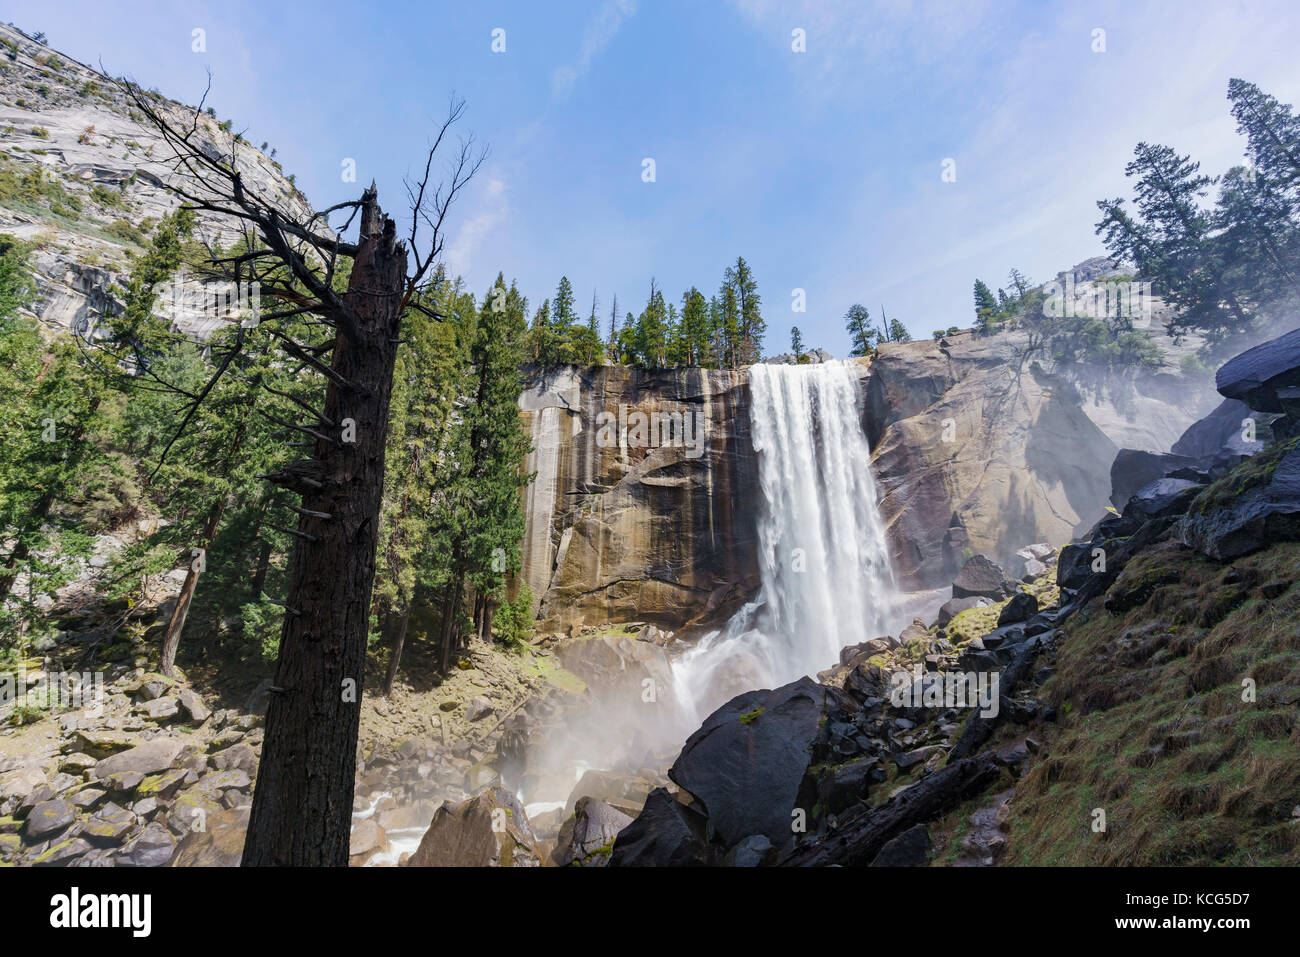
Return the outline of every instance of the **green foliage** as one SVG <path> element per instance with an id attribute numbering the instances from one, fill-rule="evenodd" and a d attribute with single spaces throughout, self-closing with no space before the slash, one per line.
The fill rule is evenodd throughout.
<path id="1" fill-rule="evenodd" d="M 886 342 L 904 342 L 911 341 L 910 333 L 898 319 L 889 320 L 883 310 L 879 329 L 872 323 L 868 308 L 859 303 L 851 306 L 844 317 L 851 344 L 851 356 L 865 356 L 873 354 L 880 344 Z"/>
<path id="2" fill-rule="evenodd" d="M 82 203 L 76 196 L 65 189 L 60 178 L 39 168 L 23 170 L 6 156 L 0 153 L 0 201 L 6 205 L 27 212 L 40 213 L 47 210 L 68 218 L 74 218 L 82 208 Z"/>
<path id="3" fill-rule="evenodd" d="M 98 383 L 79 366 L 77 349 L 64 335 L 46 343 L 36 322 L 18 314 L 18 308 L 27 304 L 35 288 L 28 271 L 29 246 L 0 235 L 0 394 L 4 402 L 0 427 L 0 575 L 0 644 L 23 645 L 37 634 L 43 608 L 57 590 L 74 579 L 92 541 L 81 529 L 76 509 L 94 484 L 93 471 L 102 454 L 93 438 L 103 425 Z"/>
<path id="4" fill-rule="evenodd" d="M 121 192 L 107 188 L 100 184 L 95 184 L 91 189 L 91 196 L 94 201 L 105 207 L 113 209 L 121 208 L 125 203 Z"/>
<path id="5" fill-rule="evenodd" d="M 1167 146 L 1140 142 L 1124 172 L 1135 181 L 1132 209 L 1124 197 L 1098 201 L 1102 216 L 1095 229 L 1115 258 L 1132 263 L 1146 280 L 1152 281 L 1176 311 L 1168 326 L 1175 337 L 1194 332 L 1204 336 L 1210 349 L 1258 325 L 1292 313 L 1300 294 L 1300 121 L 1293 109 L 1239 78 L 1231 80 L 1228 91 L 1231 112 L 1247 142 L 1249 165 L 1234 167 L 1220 178 L 1202 174 L 1198 163 Z M 1220 186 L 1214 205 L 1207 203 L 1214 185 Z"/>
<path id="6" fill-rule="evenodd" d="M 127 243 L 138 246 L 143 246 L 147 244 L 148 240 L 142 229 L 130 221 L 123 219 L 117 219 L 104 228 L 107 233 Z"/>
<path id="7" fill-rule="evenodd" d="M 495 637 L 506 646 L 512 648 L 519 648 L 527 643 L 533 632 L 532 604 L 534 597 L 532 590 L 526 583 L 522 583 L 514 599 L 504 602 L 497 611 L 493 619 L 493 629 Z"/>
<path id="8" fill-rule="evenodd" d="M 867 356 L 873 352 L 879 335 L 878 331 L 871 325 L 869 310 L 861 304 L 853 304 L 845 314 L 846 329 L 850 338 L 852 356 Z"/>

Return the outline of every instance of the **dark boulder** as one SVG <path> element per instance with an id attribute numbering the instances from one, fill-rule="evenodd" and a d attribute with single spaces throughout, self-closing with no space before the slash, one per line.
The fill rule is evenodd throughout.
<path id="1" fill-rule="evenodd" d="M 843 705 L 838 692 L 806 677 L 771 691 L 759 690 L 737 696 L 711 714 L 688 739 L 668 774 L 671 779 L 695 797 L 707 812 L 712 833 L 726 849 L 752 834 L 764 834 L 778 847 L 792 836 L 792 811 L 801 805 L 801 790 L 827 717 Z"/>
<path id="2" fill-rule="evenodd" d="M 999 601 L 1015 592 L 1016 585 L 1002 568 L 985 555 L 977 554 L 966 561 L 953 583 L 952 588 L 953 598 L 982 597 L 995 601 Z"/>
<path id="3" fill-rule="evenodd" d="M 991 603 L 989 599 L 981 596 L 954 598 L 950 599 L 940 607 L 936 621 L 936 625 L 940 627 L 946 627 L 956 615 L 971 608 L 987 606 Z"/>
<path id="4" fill-rule="evenodd" d="M 608 864 L 614 843 L 620 832 L 632 823 L 633 818 L 605 803 L 590 797 L 582 797 L 576 802 L 574 815 L 562 826 L 552 860 L 558 866 L 577 864 L 581 866 L 604 866 Z"/>
<path id="5" fill-rule="evenodd" d="M 712 863 L 711 851 L 705 839 L 707 820 L 692 808 L 686 807 L 664 788 L 656 788 L 648 797 L 641 813 L 618 834 L 609 861 L 609 867 L 669 867 L 704 866 Z"/>
<path id="6" fill-rule="evenodd" d="M 1118 509 L 1123 509 L 1132 497 L 1149 484 L 1168 475 L 1176 470 L 1196 466 L 1196 460 L 1182 455 L 1157 453 L 1121 448 L 1112 464 L 1110 472 L 1112 491 L 1110 501 Z"/>
<path id="7" fill-rule="evenodd" d="M 769 839 L 763 835 L 752 835 L 739 842 L 726 856 L 723 862 L 724 866 L 737 867 L 759 867 L 773 858 L 775 849 Z"/>
<path id="8" fill-rule="evenodd" d="M 1243 421 L 1252 415 L 1250 407 L 1237 399 L 1226 399 L 1204 418 L 1190 426 L 1170 449 L 1172 454 L 1198 460 L 1211 459 L 1222 454 L 1237 455 L 1252 455 L 1263 447 L 1260 441 L 1248 442 L 1243 438 Z"/>
<path id="9" fill-rule="evenodd" d="M 26 839 L 33 843 L 43 839 L 47 839 L 70 826 L 75 821 L 75 809 L 68 801 L 58 800 L 48 800 L 35 805 L 27 815 L 24 831 Z"/>
<path id="10" fill-rule="evenodd" d="M 997 622 L 999 628 L 1005 625 L 1023 622 L 1038 612 L 1038 599 L 1032 595 L 1023 592 L 1014 595 L 1002 610 Z"/>
<path id="11" fill-rule="evenodd" d="M 1300 446 L 1284 452 L 1269 472 L 1270 461 L 1251 460 L 1241 467 L 1247 473 L 1240 479 L 1256 483 L 1239 493 L 1220 499 L 1212 493 L 1218 486 L 1211 486 L 1206 493 L 1178 523 L 1174 533 L 1179 541 L 1216 560 L 1228 560 L 1257 550 L 1274 542 L 1300 539 Z"/>
<path id="12" fill-rule="evenodd" d="M 838 765 L 828 766 L 823 772 L 818 784 L 818 799 L 828 813 L 837 814 L 864 799 L 870 785 L 884 779 L 885 774 L 880 770 L 876 756 L 866 756 Z"/>
<path id="13" fill-rule="evenodd" d="M 176 847 L 176 841 L 165 827 L 155 822 L 149 824 L 132 839 L 113 859 L 115 866 L 124 867 L 159 867 L 167 865 L 172 857 Z"/>
<path id="14" fill-rule="evenodd" d="M 932 851 L 932 845 L 926 824 L 916 824 L 886 843 L 871 862 L 869 867 L 917 867 L 927 865 Z"/>
<path id="15" fill-rule="evenodd" d="M 1131 536 L 1143 525 L 1152 520 L 1167 519 L 1172 520 L 1186 512 L 1192 501 L 1205 485 L 1197 482 L 1178 478 L 1162 478 L 1147 484 L 1129 499 L 1120 515 L 1108 517 L 1099 522 L 1090 536 L 1090 540 L 1121 538 Z"/>
<path id="16" fill-rule="evenodd" d="M 1278 390 L 1289 387 L 1300 386 L 1300 328 L 1245 351 L 1220 367 L 1215 376 L 1216 389 L 1224 396 L 1240 400 L 1254 410 L 1278 413 L 1286 411 L 1278 395 Z"/>

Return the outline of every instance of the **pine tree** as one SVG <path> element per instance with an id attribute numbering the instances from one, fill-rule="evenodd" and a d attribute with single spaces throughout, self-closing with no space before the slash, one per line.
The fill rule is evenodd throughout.
<path id="1" fill-rule="evenodd" d="M 974 286 L 974 297 L 975 321 L 976 327 L 985 331 L 997 317 L 999 310 L 998 302 L 989 287 L 980 279 L 976 279 Z"/>
<path id="2" fill-rule="evenodd" d="M 845 315 L 846 329 L 850 338 L 850 355 L 855 356 L 866 356 L 871 354 L 879 337 L 879 333 L 871 326 L 869 310 L 861 304 L 852 304 Z"/>
<path id="3" fill-rule="evenodd" d="M 4 414 L 0 421 L 0 548 L 8 549 L 0 553 L 0 653 L 8 644 L 25 645 L 42 619 L 41 603 L 76 574 L 75 558 L 88 556 L 91 541 L 74 516 L 53 515 L 54 505 L 84 497 L 102 452 L 94 437 L 103 430 L 102 385 L 79 366 L 77 349 L 65 335 L 45 344 L 37 323 L 18 313 L 36 292 L 28 270 L 29 247 L 10 236 L 0 236 L 0 395 L 4 396 Z M 26 576 L 22 592 L 12 592 L 18 575 Z"/>
<path id="4" fill-rule="evenodd" d="M 693 366 L 708 366 L 714 364 L 716 360 L 712 350 L 709 302 L 697 288 L 692 287 L 682 298 L 681 323 L 682 333 L 686 346 L 686 364 Z"/>
<path id="5" fill-rule="evenodd" d="M 397 359 L 388 449 L 389 473 L 382 512 L 382 528 L 374 600 L 376 617 L 392 642 L 383 690 L 390 696 L 401 662 L 413 608 L 419 596 L 432 594 L 445 587 L 450 577 L 449 539 L 456 528 L 449 508 L 457 483 L 456 469 L 467 456 L 467 431 L 456 405 L 469 386 L 469 343 L 476 332 L 477 312 L 472 295 L 463 291 L 459 278 L 451 283 L 442 278 L 430 304 L 441 319 L 410 309 Z M 507 290 L 500 274 L 485 300 L 485 308 L 504 307 Z"/>
<path id="6" fill-rule="evenodd" d="M 1235 329 L 1247 328 L 1251 321 L 1235 290 L 1229 285 L 1226 265 L 1213 238 L 1214 221 L 1199 203 L 1215 180 L 1199 172 L 1199 164 L 1167 147 L 1142 143 L 1135 148 L 1135 157 L 1125 168 L 1126 175 L 1136 178 L 1135 192 L 1138 220 L 1128 217 L 1123 199 L 1099 201 L 1103 216 L 1096 228 L 1115 258 L 1134 263 L 1142 275 L 1159 285 L 1167 299 L 1180 310 L 1170 324 L 1176 333 L 1195 329 L 1205 333 L 1212 340 L 1221 339 Z"/>
<path id="7" fill-rule="evenodd" d="M 616 293 L 611 306 L 610 321 L 610 331 L 607 346 L 607 353 L 611 361 L 616 363 L 622 361 L 621 351 L 619 347 L 619 331 L 617 327 L 617 318 L 618 304 Z"/>
<path id="8" fill-rule="evenodd" d="M 802 335 L 798 327 L 794 326 L 791 331 L 791 346 L 792 352 L 796 359 L 803 355 L 803 340 Z"/>
<path id="9" fill-rule="evenodd" d="M 729 292 L 734 301 L 736 327 L 734 344 L 732 350 L 732 368 L 751 364 L 760 360 L 766 325 L 761 313 L 761 301 L 752 272 L 743 257 L 738 257 L 734 266 L 728 267 L 724 274 L 724 290 Z"/>
<path id="10" fill-rule="evenodd" d="M 441 606 L 441 670 L 446 673 L 465 635 L 465 606 L 472 609 L 472 624 L 481 639 L 489 636 L 493 611 L 503 598 L 509 580 L 520 569 L 520 544 L 525 528 L 520 489 L 532 479 L 521 470 L 530 446 L 518 414 L 518 400 L 523 388 L 520 367 L 524 351 L 526 303 L 513 284 L 503 300 L 486 296 L 470 351 L 472 382 L 464 414 L 468 437 L 464 461 L 460 462 L 458 487 L 452 494 L 453 507 L 462 511 L 449 537 L 452 560 Z"/>
<path id="11" fill-rule="evenodd" d="M 726 368 L 736 369 L 740 358 L 740 316 L 738 300 L 734 286 L 727 277 L 730 273 L 729 268 L 724 276 L 724 281 L 715 300 L 714 315 L 715 338 L 718 344 L 718 356 Z"/>

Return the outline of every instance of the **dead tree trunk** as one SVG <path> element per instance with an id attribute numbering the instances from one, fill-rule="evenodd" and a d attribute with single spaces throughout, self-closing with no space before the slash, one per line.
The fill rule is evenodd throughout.
<path id="1" fill-rule="evenodd" d="M 999 682 L 999 708 L 995 715 L 986 717 L 977 712 L 972 715 L 949 755 L 948 760 L 952 762 L 972 756 L 993 733 L 1000 721 L 1011 710 L 1010 697 L 1021 682 L 1027 678 L 1040 646 L 1036 639 L 1031 639 L 1016 655 L 1010 664 L 1002 671 Z"/>
<path id="2" fill-rule="evenodd" d="M 170 678 L 173 673 L 180 640 L 190 606 L 196 590 L 203 560 L 192 554 L 186 577 L 167 626 L 158 667 L 159 673 Z M 212 503 L 201 536 L 201 548 L 206 550 L 214 539 L 224 510 L 225 501 L 223 496 Z"/>
<path id="3" fill-rule="evenodd" d="M 344 301 L 357 321 L 352 336 L 340 327 L 334 346 L 323 420 L 337 424 L 330 436 L 316 440 L 315 457 L 292 469 L 303 498 L 289 585 L 275 683 L 266 718 L 266 733 L 242 860 L 243 865 L 347 865 L 362 681 L 378 536 L 388 414 L 406 274 L 406 250 L 395 241 L 395 224 L 381 213 L 372 187 L 363 198 L 359 242 Z"/>
<path id="4" fill-rule="evenodd" d="M 395 636 L 390 660 L 386 674 L 383 693 L 385 697 L 391 697 L 404 647 L 404 643 L 410 621 L 410 605 L 408 601 L 401 615 L 397 631 Z"/>
<path id="5" fill-rule="evenodd" d="M 447 592 L 443 603 L 440 636 L 440 673 L 444 675 L 448 674 L 454 660 L 459 631 L 457 621 L 460 611 L 460 602 L 464 579 L 458 570 L 447 585 Z"/>
<path id="6" fill-rule="evenodd" d="M 948 765 L 923 779 L 894 798 L 843 823 L 823 839 L 798 846 L 779 863 L 789 866 L 867 866 L 887 842 L 912 826 L 931 820 L 988 786 L 1001 775 L 1000 767 L 992 755 L 985 754 Z"/>

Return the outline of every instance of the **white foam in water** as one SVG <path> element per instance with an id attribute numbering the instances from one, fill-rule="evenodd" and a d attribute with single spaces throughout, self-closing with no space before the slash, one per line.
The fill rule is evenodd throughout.
<path id="1" fill-rule="evenodd" d="M 761 589 L 756 600 L 742 608 L 724 628 L 707 636 L 673 665 L 678 695 L 698 720 L 734 695 L 751 689 L 775 687 L 835 664 L 840 648 L 886 633 L 895 590 L 870 462 L 870 448 L 861 423 L 860 375 L 846 362 L 808 365 L 757 365 L 750 367 L 751 424 L 763 498 L 758 534 Z"/>

